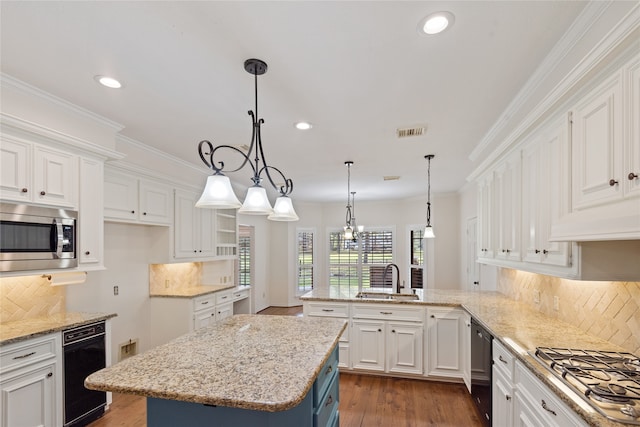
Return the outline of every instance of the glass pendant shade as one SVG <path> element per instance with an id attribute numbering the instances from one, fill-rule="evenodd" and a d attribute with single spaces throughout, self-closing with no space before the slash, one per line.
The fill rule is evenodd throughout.
<path id="1" fill-rule="evenodd" d="M 260 186 L 253 186 L 248 189 L 244 202 L 237 213 L 253 215 L 269 215 L 273 213 L 273 210 L 267 197 L 266 190 Z"/>
<path id="2" fill-rule="evenodd" d="M 231 186 L 229 178 L 223 175 L 212 175 L 207 178 L 206 185 L 200 198 L 194 206 L 202 208 L 229 209 L 234 209 L 239 208 L 242 204 L 237 198 Z"/>
<path id="3" fill-rule="evenodd" d="M 293 207 L 292 202 L 290 198 L 286 196 L 281 196 L 276 199 L 275 205 L 274 203 L 273 213 L 268 216 L 268 220 L 281 221 L 295 221 L 300 220 L 296 213 Z"/>
<path id="4" fill-rule="evenodd" d="M 423 238 L 427 238 L 427 239 L 431 238 L 435 238 L 435 234 L 434 233 L 433 228 L 431 225 L 427 225 L 425 228 Z"/>
<path id="5" fill-rule="evenodd" d="M 344 228 L 344 239 L 347 240 L 352 240 L 353 238 L 353 230 L 350 226 Z"/>

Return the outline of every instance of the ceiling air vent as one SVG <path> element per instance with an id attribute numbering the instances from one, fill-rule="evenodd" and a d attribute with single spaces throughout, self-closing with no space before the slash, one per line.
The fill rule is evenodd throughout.
<path id="1" fill-rule="evenodd" d="M 420 136 L 424 134 L 426 130 L 426 126 L 414 126 L 412 127 L 399 128 L 395 130 L 398 138 L 404 138 L 409 137 Z"/>

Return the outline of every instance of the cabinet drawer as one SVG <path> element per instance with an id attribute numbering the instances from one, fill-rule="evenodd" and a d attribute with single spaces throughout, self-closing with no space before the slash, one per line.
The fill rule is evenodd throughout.
<path id="1" fill-rule="evenodd" d="M 346 303 L 332 303 L 328 302 L 324 303 L 311 302 L 306 305 L 307 309 L 305 315 L 311 316 L 324 317 L 349 318 L 349 305 Z"/>
<path id="2" fill-rule="evenodd" d="M 230 302 L 234 299 L 230 290 L 224 290 L 226 291 L 217 292 L 215 293 L 216 299 L 216 304 L 222 304 Z"/>
<path id="3" fill-rule="evenodd" d="M 232 292 L 232 299 L 233 301 L 237 301 L 248 298 L 249 294 L 249 290 L 247 289 L 243 290 L 237 291 Z"/>
<path id="4" fill-rule="evenodd" d="M 196 298 L 192 301 L 194 305 L 193 308 L 195 312 L 202 310 L 208 309 L 214 307 L 216 303 L 216 298 L 215 294 L 208 294 Z"/>
<path id="5" fill-rule="evenodd" d="M 339 400 L 339 383 L 338 379 L 339 377 L 338 372 L 334 370 L 331 375 L 331 379 L 328 384 L 328 388 L 319 403 L 315 406 L 314 417 L 314 426 L 327 426 L 331 425 L 332 420 L 335 416 L 338 410 Z"/>
<path id="6" fill-rule="evenodd" d="M 419 307 L 410 307 L 398 304 L 389 305 L 377 304 L 354 304 L 353 309 L 353 319 L 371 319 L 392 320 L 401 321 L 420 322 L 422 323 L 424 319 L 424 309 Z"/>
<path id="7" fill-rule="evenodd" d="M 493 342 L 493 365 L 504 374 L 507 379 L 511 382 L 513 381 L 514 373 L 514 367 L 515 361 L 513 356 L 501 343 L 494 339 Z"/>
<path id="8" fill-rule="evenodd" d="M 585 425 L 558 397 L 539 380 L 532 375 L 526 368 L 516 363 L 515 373 L 516 387 L 516 391 L 519 395 L 519 399 L 526 401 L 542 419 L 546 420 L 545 424 L 551 427 L 565 427 L 572 426 L 581 427 Z"/>
<path id="9" fill-rule="evenodd" d="M 0 372 L 5 373 L 15 369 L 30 365 L 30 364 L 51 358 L 55 358 L 58 350 L 61 350 L 61 346 L 59 334 L 54 334 L 41 337 L 6 346 L 0 349 Z"/>
<path id="10" fill-rule="evenodd" d="M 331 381 L 335 378 L 335 374 L 338 370 L 338 348 L 336 347 L 329 357 L 329 358 L 321 370 L 313 386 L 313 394 L 314 392 L 313 401 L 314 407 L 318 407 L 318 402 L 325 397 L 326 391 L 331 385 Z"/>

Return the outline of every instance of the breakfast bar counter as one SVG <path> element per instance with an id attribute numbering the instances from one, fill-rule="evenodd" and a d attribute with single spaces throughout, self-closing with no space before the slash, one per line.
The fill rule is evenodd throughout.
<path id="1" fill-rule="evenodd" d="M 188 417 L 190 425 L 199 425 L 196 420 L 202 419 L 202 425 L 232 425 L 241 421 L 266 425 L 313 425 L 313 417 L 325 415 L 317 413 L 322 401 L 337 414 L 337 346 L 339 338 L 346 327 L 346 321 L 334 319 L 316 319 L 281 316 L 236 315 L 193 332 L 90 375 L 85 381 L 85 386 L 90 389 L 147 396 L 148 426 L 177 425 Z"/>

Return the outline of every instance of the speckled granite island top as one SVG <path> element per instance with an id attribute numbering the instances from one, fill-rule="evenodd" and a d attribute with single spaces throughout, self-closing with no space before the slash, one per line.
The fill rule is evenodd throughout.
<path id="1" fill-rule="evenodd" d="M 72 328 L 111 318 L 117 316 L 117 314 L 72 312 L 65 312 L 46 316 L 10 322 L 0 324 L 0 345 L 5 345 L 39 336 Z"/>
<path id="2" fill-rule="evenodd" d="M 170 342 L 92 374 L 85 381 L 85 386 L 90 389 L 140 395 L 149 397 L 272 412 L 288 410 L 299 404 L 310 390 L 322 367 L 338 343 L 339 338 L 346 327 L 346 321 L 334 319 L 315 319 L 285 316 L 235 315 L 211 325 L 180 337 Z"/>

